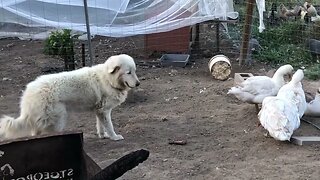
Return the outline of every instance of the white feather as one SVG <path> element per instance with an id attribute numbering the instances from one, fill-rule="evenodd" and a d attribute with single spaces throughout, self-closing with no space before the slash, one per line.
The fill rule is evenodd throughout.
<path id="1" fill-rule="evenodd" d="M 293 76 L 291 81 L 287 84 L 280 88 L 280 89 L 276 97 L 266 97 L 263 101 L 261 110 L 258 115 L 261 124 L 269 133 L 272 137 L 276 139 L 281 141 L 290 140 L 293 133 L 300 125 L 300 119 L 303 115 L 306 109 L 306 103 L 304 91 L 303 91 L 301 82 L 304 76 L 302 70 L 298 70 Z"/>
<path id="2" fill-rule="evenodd" d="M 241 83 L 239 86 L 233 87 L 228 91 L 228 94 L 232 94 L 234 95 L 240 100 L 244 102 L 251 103 L 259 104 L 262 103 L 262 102 L 265 97 L 272 96 L 276 96 L 280 88 L 285 84 L 284 75 L 291 74 L 294 68 L 290 65 L 284 65 L 279 68 L 276 72 L 272 78 L 265 76 L 256 76 L 250 77 Z"/>

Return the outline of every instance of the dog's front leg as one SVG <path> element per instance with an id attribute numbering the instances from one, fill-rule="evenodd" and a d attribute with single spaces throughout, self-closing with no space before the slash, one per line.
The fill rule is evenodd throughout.
<path id="1" fill-rule="evenodd" d="M 113 140 L 120 140 L 124 139 L 122 135 L 118 135 L 115 133 L 113 125 L 111 119 L 111 109 L 107 109 L 109 110 L 102 111 L 98 111 L 97 114 L 97 132 L 99 137 L 102 138 L 109 138 Z"/>

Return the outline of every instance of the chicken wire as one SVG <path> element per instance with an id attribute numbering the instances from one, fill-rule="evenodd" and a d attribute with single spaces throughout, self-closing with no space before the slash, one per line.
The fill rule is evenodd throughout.
<path id="1" fill-rule="evenodd" d="M 238 13 L 234 11 L 232 0 L 87 0 L 91 35 L 98 35 L 114 37 L 121 37 L 170 31 L 176 29 L 214 19 L 225 20 L 229 18 L 234 19 L 238 18 Z M 47 37 L 49 29 L 70 29 L 74 31 L 86 32 L 86 24 L 83 4 L 83 0 L 0 0 L 0 36 L 19 36 L 21 37 L 26 36 L 35 39 L 41 39 Z M 265 0 L 256 0 L 260 2 Z"/>

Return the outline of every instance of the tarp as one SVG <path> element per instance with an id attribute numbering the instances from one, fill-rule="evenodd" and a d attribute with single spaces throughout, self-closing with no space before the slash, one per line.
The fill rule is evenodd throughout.
<path id="1" fill-rule="evenodd" d="M 119 37 L 131 36 L 139 34 L 148 34 L 168 31 L 214 19 L 225 20 L 229 18 L 234 19 L 238 18 L 238 13 L 234 11 L 232 0 L 87 0 L 91 34 L 104 36 Z M 83 0 L 0 0 L 0 36 L 3 35 L 9 36 L 35 34 L 51 28 L 60 29 L 71 29 L 75 31 L 86 32 L 86 27 Z M 25 29 L 22 27 L 30 27 Z"/>

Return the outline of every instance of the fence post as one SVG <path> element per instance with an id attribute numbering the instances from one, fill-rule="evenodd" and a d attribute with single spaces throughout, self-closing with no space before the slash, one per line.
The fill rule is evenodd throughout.
<path id="1" fill-rule="evenodd" d="M 246 12 L 245 23 L 245 24 L 242 37 L 242 43 L 240 51 L 239 66 L 243 65 L 242 64 L 242 61 L 246 59 L 247 57 L 248 49 L 249 45 L 249 41 L 251 32 L 252 19 L 253 13 L 253 9 L 255 4 L 255 0 L 247 0 Z"/>

